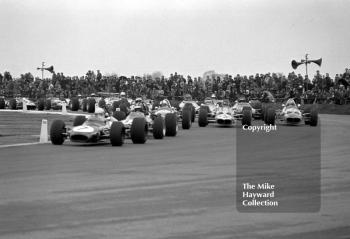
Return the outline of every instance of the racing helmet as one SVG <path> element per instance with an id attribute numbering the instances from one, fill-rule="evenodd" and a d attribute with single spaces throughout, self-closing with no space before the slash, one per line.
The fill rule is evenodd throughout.
<path id="1" fill-rule="evenodd" d="M 160 103 L 160 107 L 167 107 L 168 105 L 167 101 L 166 100 L 162 100 Z"/>
<path id="2" fill-rule="evenodd" d="M 105 112 L 104 111 L 102 108 L 98 107 L 95 108 L 95 113 L 93 114 L 97 117 L 101 117 L 100 118 L 104 117 Z"/>
<path id="3" fill-rule="evenodd" d="M 122 97 L 126 97 L 126 93 L 125 92 L 121 92 L 120 95 Z"/>
<path id="4" fill-rule="evenodd" d="M 286 107 L 296 106 L 296 104 L 294 100 L 293 99 L 289 99 L 286 103 Z"/>
<path id="5" fill-rule="evenodd" d="M 212 99 L 216 99 L 216 95 L 213 93 L 211 96 Z"/>
<path id="6" fill-rule="evenodd" d="M 135 99 L 135 104 L 141 104 L 142 102 L 142 98 L 139 97 Z"/>
<path id="7" fill-rule="evenodd" d="M 136 104 L 134 107 L 134 111 L 137 112 L 142 112 L 142 108 L 141 104 Z"/>

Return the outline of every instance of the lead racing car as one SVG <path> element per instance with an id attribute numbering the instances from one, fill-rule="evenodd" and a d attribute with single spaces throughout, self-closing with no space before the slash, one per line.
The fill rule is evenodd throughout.
<path id="1" fill-rule="evenodd" d="M 153 130 L 155 139 L 160 137 L 154 133 L 163 132 L 163 125 L 152 123 L 148 119 L 143 112 L 131 112 L 125 120 L 119 121 L 112 116 L 106 118 L 106 114 L 104 110 L 99 107 L 95 109 L 95 114 L 88 117 L 81 115 L 76 117 L 71 128 L 66 126 L 62 120 L 54 120 L 50 129 L 50 138 L 53 145 L 62 145 L 66 139 L 70 139 L 71 142 L 80 143 L 90 143 L 107 142 L 108 139 L 113 146 L 122 146 L 126 138 L 130 138 L 134 144 L 144 144 L 147 139 L 148 130 Z"/>

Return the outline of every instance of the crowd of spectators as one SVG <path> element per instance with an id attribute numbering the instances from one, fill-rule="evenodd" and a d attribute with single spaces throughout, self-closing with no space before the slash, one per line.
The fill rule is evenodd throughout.
<path id="1" fill-rule="evenodd" d="M 327 72 L 324 76 L 318 70 L 312 79 L 292 72 L 287 75 L 276 73 L 258 74 L 249 76 L 236 74 L 236 76 L 207 72 L 203 76 L 199 77 L 184 76 L 176 73 L 166 77 L 159 72 L 156 72 L 150 75 L 125 77 L 114 74 L 110 75 L 102 75 L 100 72 L 88 71 L 85 76 L 66 76 L 62 73 L 54 73 L 51 78 L 40 79 L 35 77 L 30 73 L 22 74 L 18 79 L 13 79 L 9 72 L 0 75 L 0 95 L 8 98 L 18 96 L 27 97 L 33 99 L 52 97 L 69 98 L 80 95 L 87 96 L 93 93 L 102 92 L 126 92 L 130 98 L 143 97 L 149 99 L 154 99 L 161 95 L 173 99 L 179 98 L 186 94 L 191 94 L 194 99 L 201 100 L 214 93 L 220 99 L 228 99 L 233 101 L 239 97 L 244 96 L 252 98 L 260 98 L 264 91 L 270 91 L 277 99 L 283 99 L 291 97 L 302 98 L 310 102 L 344 104 L 350 103 L 350 69 L 345 69 L 344 74 L 338 74 L 332 79 Z"/>

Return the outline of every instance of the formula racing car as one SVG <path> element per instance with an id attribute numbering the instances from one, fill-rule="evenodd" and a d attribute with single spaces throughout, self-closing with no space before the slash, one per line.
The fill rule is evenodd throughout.
<path id="1" fill-rule="evenodd" d="M 286 103 L 281 105 L 283 108 L 275 111 L 271 108 L 268 109 L 267 115 L 265 118 L 265 123 L 267 124 L 284 123 L 288 125 L 299 125 L 303 123 L 306 125 L 315 126 L 317 126 L 318 122 L 318 113 L 316 108 L 315 107 L 307 108 L 303 110 L 300 107 L 300 105 L 297 105 L 293 99 L 288 99 Z"/>

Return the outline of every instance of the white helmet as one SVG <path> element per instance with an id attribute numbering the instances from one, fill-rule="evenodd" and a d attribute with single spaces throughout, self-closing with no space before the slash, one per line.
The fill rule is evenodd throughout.
<path id="1" fill-rule="evenodd" d="M 213 94 L 212 93 L 211 98 L 216 98 L 216 96 L 217 95 Z"/>
<path id="2" fill-rule="evenodd" d="M 160 103 L 160 107 L 167 107 L 168 105 L 167 101 L 166 100 L 162 100 Z"/>
<path id="3" fill-rule="evenodd" d="M 142 112 L 142 108 L 141 105 L 135 105 L 134 107 L 134 111 L 137 112 Z"/>
<path id="4" fill-rule="evenodd" d="M 94 112 L 95 116 L 99 117 L 103 117 L 105 112 L 104 111 L 102 108 L 98 107 L 95 108 L 95 114 Z"/>
<path id="5" fill-rule="evenodd" d="M 125 98 L 126 94 L 125 92 L 121 92 L 120 95 L 122 98 L 124 96 Z"/>

